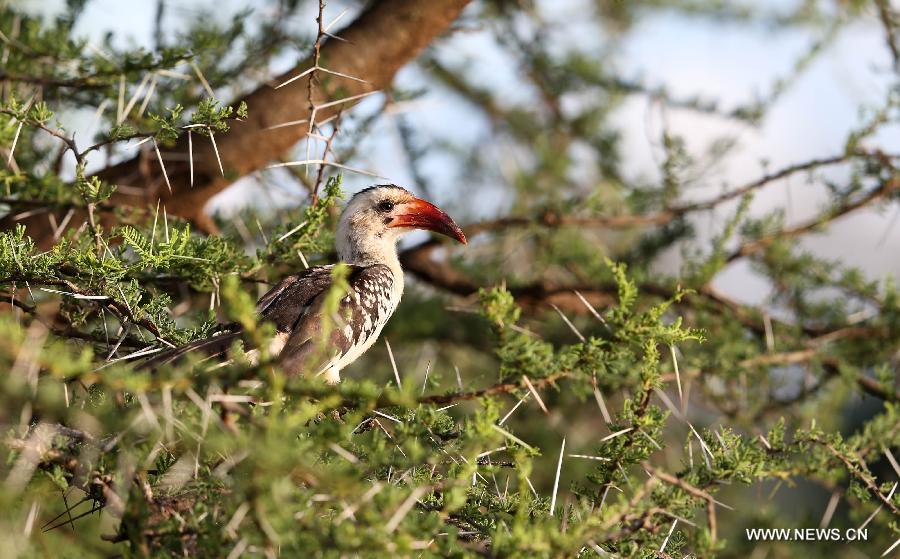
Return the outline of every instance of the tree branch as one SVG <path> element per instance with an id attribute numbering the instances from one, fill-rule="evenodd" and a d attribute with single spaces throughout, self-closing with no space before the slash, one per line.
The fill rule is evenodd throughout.
<path id="1" fill-rule="evenodd" d="M 827 451 L 842 462 L 850 475 L 863 483 L 870 493 L 874 496 L 895 515 L 900 516 L 900 508 L 884 495 L 881 492 L 867 471 L 861 471 L 851 459 L 843 454 L 830 443 L 815 439 L 811 441 L 818 444 L 829 450 Z M 861 461 L 863 459 L 857 458 Z"/>
<path id="2" fill-rule="evenodd" d="M 813 159 L 785 167 L 777 171 L 766 174 L 739 187 L 709 199 L 695 202 L 685 202 L 667 209 L 645 214 L 626 213 L 615 215 L 602 215 L 580 216 L 560 213 L 555 211 L 546 211 L 538 216 L 509 216 L 473 223 L 464 228 L 469 238 L 481 233 L 498 231 L 515 227 L 543 226 L 548 228 L 571 227 L 590 227 L 614 229 L 667 224 L 690 213 L 713 209 L 724 203 L 751 193 L 772 183 L 799 173 L 813 171 L 820 168 L 849 162 L 854 159 L 889 159 L 896 156 L 862 150 L 827 157 Z"/>
<path id="3" fill-rule="evenodd" d="M 141 169 L 140 155 L 97 173 L 102 180 L 139 189 L 140 194 L 117 192 L 111 201 L 115 204 L 137 206 L 154 205 L 160 198 L 169 212 L 194 222 L 200 229 L 215 230 L 215 226 L 203 209 L 209 199 L 229 186 L 238 178 L 262 169 L 289 151 L 307 134 L 306 126 L 273 126 L 312 117 L 307 94 L 309 74 L 281 88 L 277 86 L 308 71 L 314 64 L 309 58 L 287 72 L 274 78 L 243 98 L 249 108 L 249 118 L 233 124 L 229 133 L 215 136 L 225 176 L 220 173 L 215 150 L 210 142 L 194 142 L 194 186 L 190 186 L 190 170 L 187 161 L 165 161 L 172 193 L 163 184 L 161 169 L 157 166 Z M 325 69 L 358 79 L 350 79 L 319 71 L 313 83 L 317 108 L 315 118 L 319 120 L 327 119 L 355 102 L 339 103 L 340 100 L 380 90 L 390 85 L 396 73 L 450 26 L 470 0 L 385 0 L 374 3 L 340 34 L 341 40 L 329 40 L 321 45 L 320 58 Z M 47 246 L 53 235 L 44 219 L 25 219 L 29 233 L 40 246 Z M 183 136 L 174 149 L 187 153 L 187 139 Z M 5 217 L 0 224 L 0 228 L 11 228 L 15 221 Z"/>
<path id="4" fill-rule="evenodd" d="M 880 19 L 884 28 L 885 34 L 885 41 L 893 59 L 893 64 L 895 71 L 900 72 L 900 49 L 895 32 L 894 14 L 892 12 L 889 0 L 876 0 Z"/>
<path id="5" fill-rule="evenodd" d="M 785 229 L 760 238 L 745 242 L 738 248 L 726 257 L 725 263 L 730 263 L 738 259 L 752 255 L 765 249 L 780 240 L 793 238 L 813 231 L 839 218 L 887 197 L 900 188 L 900 177 L 895 177 L 883 182 L 879 187 L 875 188 L 853 202 L 846 202 L 834 208 L 830 211 L 825 212 L 808 221 L 791 228 Z"/>

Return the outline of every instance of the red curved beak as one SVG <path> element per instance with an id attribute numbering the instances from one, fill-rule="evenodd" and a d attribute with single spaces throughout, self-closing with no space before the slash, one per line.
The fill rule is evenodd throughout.
<path id="1" fill-rule="evenodd" d="M 436 206 L 424 200 L 416 198 L 412 201 L 397 206 L 390 227 L 407 227 L 427 230 L 442 234 L 454 239 L 463 244 L 467 244 L 467 240 L 461 228 L 442 210 Z"/>

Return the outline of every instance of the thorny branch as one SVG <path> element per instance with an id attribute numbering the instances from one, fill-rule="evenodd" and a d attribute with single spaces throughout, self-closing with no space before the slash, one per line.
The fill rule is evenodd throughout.
<path id="1" fill-rule="evenodd" d="M 543 212 L 536 216 L 509 216 L 477 222 L 467 225 L 464 229 L 470 237 L 489 232 L 499 232 L 516 227 L 544 227 L 549 228 L 572 227 L 595 227 L 601 229 L 613 229 L 664 225 L 689 214 L 713 209 L 725 203 L 742 197 L 775 182 L 803 172 L 808 172 L 829 166 L 841 164 L 855 159 L 884 161 L 882 160 L 900 158 L 900 155 L 890 155 L 862 150 L 824 158 L 812 159 L 801 163 L 790 165 L 772 173 L 768 173 L 753 181 L 715 197 L 703 201 L 682 203 L 671 208 L 652 213 L 584 216 L 575 215 L 549 210 Z M 859 208 L 850 208 L 846 211 L 852 211 Z"/>
<path id="2" fill-rule="evenodd" d="M 854 201 L 847 201 L 830 210 L 823 213 L 808 221 L 761 238 L 746 242 L 727 256 L 726 262 L 732 262 L 740 258 L 746 257 L 761 251 L 778 241 L 793 238 L 821 228 L 835 220 L 890 196 L 900 188 L 900 176 L 885 181 L 880 185 Z"/>
<path id="3" fill-rule="evenodd" d="M 697 498 L 704 500 L 707 504 L 707 519 L 710 531 L 712 541 L 715 542 L 717 535 L 717 522 L 715 508 L 716 501 L 714 497 L 706 491 L 690 484 L 680 478 L 652 466 L 647 461 L 641 462 L 641 467 L 650 475 L 661 480 L 666 483 L 677 487 L 689 494 Z"/>
<path id="4" fill-rule="evenodd" d="M 489 387 L 473 391 L 452 393 L 448 394 L 427 396 L 418 399 L 418 403 L 423 404 L 447 404 L 462 401 L 472 400 L 483 397 L 512 392 L 518 390 L 524 390 L 528 388 L 523 381 L 499 383 Z M 541 388 L 545 386 L 554 384 L 558 381 L 572 376 L 571 372 L 558 372 L 542 378 L 531 381 L 532 385 L 536 388 Z"/>
<path id="5" fill-rule="evenodd" d="M 171 345 L 168 341 L 163 338 L 159 330 L 154 322 L 144 317 L 136 317 L 125 301 L 121 301 L 109 296 L 97 294 L 83 288 L 68 280 L 35 282 L 35 286 L 40 285 L 50 285 L 64 287 L 69 290 L 68 295 L 83 299 L 87 298 L 101 307 L 109 311 L 123 323 L 128 322 L 142 327 L 152 334 L 164 344 Z M 0 279 L 0 285 L 27 281 L 28 278 L 7 277 Z M 10 298 L 5 298 L 2 302 L 10 301 Z"/>
<path id="6" fill-rule="evenodd" d="M 866 489 L 894 514 L 900 517 L 900 508 L 893 501 L 883 494 L 874 482 L 872 477 L 858 467 L 852 458 L 842 453 L 830 443 L 815 438 L 812 442 L 824 447 L 831 454 L 843 463 L 850 475 L 865 485 Z M 862 458 L 857 458 L 858 462 L 862 462 Z"/>

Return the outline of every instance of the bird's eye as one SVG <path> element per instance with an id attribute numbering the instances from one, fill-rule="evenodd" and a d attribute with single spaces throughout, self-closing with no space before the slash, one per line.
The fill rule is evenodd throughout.
<path id="1" fill-rule="evenodd" d="M 385 200 L 378 203 L 376 207 L 377 207 L 378 211 L 383 212 L 388 212 L 392 211 L 394 207 L 394 202 L 387 200 Z"/>

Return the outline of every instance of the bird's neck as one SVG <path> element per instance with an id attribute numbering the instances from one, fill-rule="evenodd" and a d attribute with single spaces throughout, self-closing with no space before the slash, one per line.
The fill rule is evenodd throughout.
<path id="1" fill-rule="evenodd" d="M 356 238 L 351 235 L 343 237 L 338 236 L 337 248 L 339 259 L 344 263 L 361 266 L 372 266 L 378 264 L 387 266 L 391 271 L 393 278 L 391 297 L 393 309 L 399 304 L 404 288 L 404 276 L 398 257 L 396 245 L 399 235 L 392 235 L 392 238 Z"/>
<path id="2" fill-rule="evenodd" d="M 396 246 L 397 240 L 396 236 L 371 238 L 358 238 L 350 235 L 342 242 L 338 241 L 337 246 L 338 256 L 341 261 L 349 264 L 361 266 L 369 266 L 379 264 L 389 267 L 397 280 L 402 281 L 402 271 L 399 260 Z"/>

